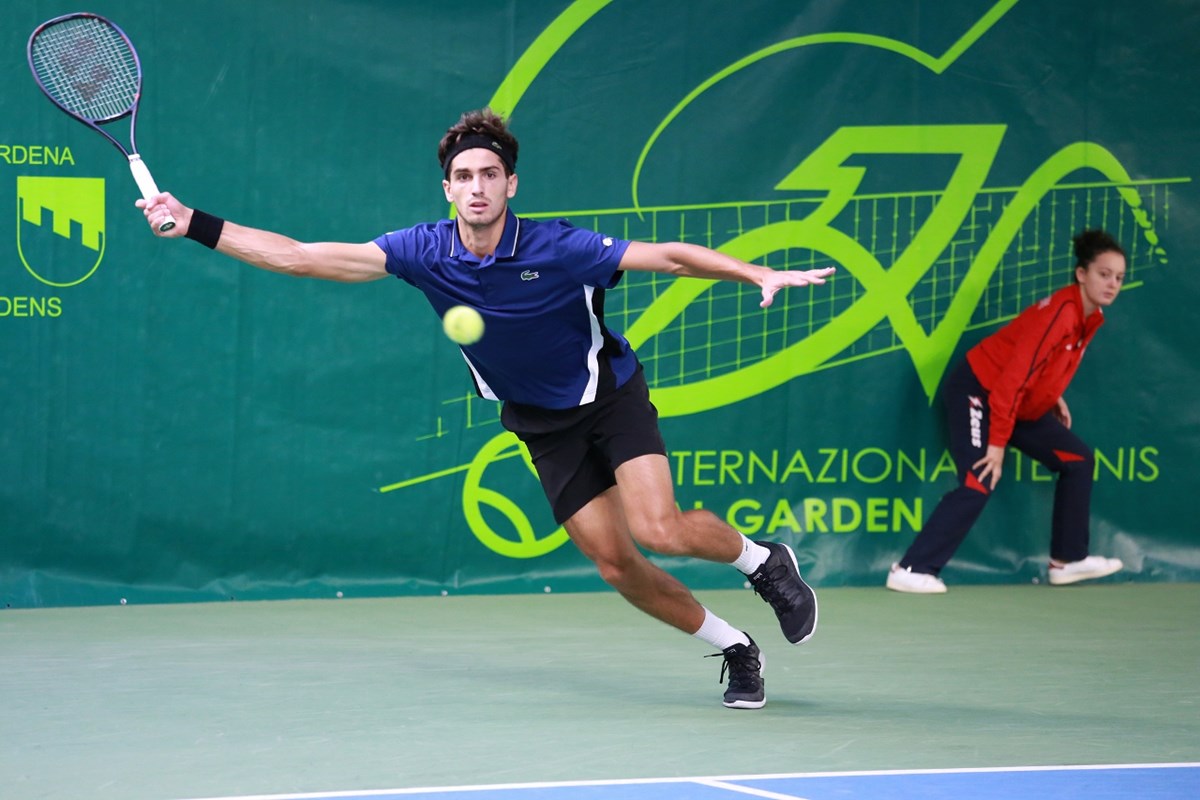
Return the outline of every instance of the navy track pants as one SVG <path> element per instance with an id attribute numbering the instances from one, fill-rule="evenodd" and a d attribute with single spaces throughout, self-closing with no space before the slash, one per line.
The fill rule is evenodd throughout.
<path id="1" fill-rule="evenodd" d="M 958 487 L 944 495 L 899 563 L 915 571 L 937 575 L 953 556 L 990 499 L 990 477 L 982 484 L 971 466 L 986 454 L 989 425 L 988 395 L 965 360 L 949 376 L 942 390 L 949 428 L 949 447 L 958 470 Z M 1064 562 L 1076 561 L 1086 557 L 1089 551 L 1090 500 L 1094 473 L 1094 457 L 1091 449 L 1051 412 L 1035 420 L 1016 422 L 1009 444 L 1057 474 L 1051 530 L 1050 558 Z M 1005 484 L 1003 475 L 997 488 Z"/>

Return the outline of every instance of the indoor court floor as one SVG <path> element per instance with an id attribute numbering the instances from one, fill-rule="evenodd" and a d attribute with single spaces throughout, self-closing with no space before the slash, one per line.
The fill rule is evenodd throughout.
<path id="1" fill-rule="evenodd" d="M 714 612 L 749 631 L 766 652 L 767 707 L 758 711 L 732 711 L 721 706 L 720 663 L 705 645 L 637 613 L 613 593 L 344 599 L 0 610 L 0 796 L 8 800 L 176 800 L 259 797 L 592 800 L 597 798 L 735 800 L 749 797 L 818 800 L 1002 799 L 1034 796 L 1086 800 L 1200 798 L 1200 584 L 1111 582 L 1084 586 L 953 586 L 944 597 L 898 595 L 879 588 L 820 589 L 821 624 L 812 642 L 795 648 L 782 639 L 769 608 L 748 590 L 697 593 Z"/>

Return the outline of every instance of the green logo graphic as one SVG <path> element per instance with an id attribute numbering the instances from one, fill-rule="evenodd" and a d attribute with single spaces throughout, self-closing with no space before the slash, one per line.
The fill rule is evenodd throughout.
<path id="1" fill-rule="evenodd" d="M 949 125 L 943 126 L 841 127 L 776 186 L 780 190 L 821 190 L 825 197 L 802 219 L 766 223 L 738 235 L 717 249 L 747 261 L 758 261 L 772 254 L 800 248 L 820 254 L 816 261 L 835 264 L 857 280 L 856 298 L 803 339 L 737 369 L 672 386 L 658 386 L 653 399 L 664 416 L 691 414 L 736 403 L 823 367 L 886 319 L 900 346 L 910 355 L 925 392 L 931 400 L 956 346 L 1006 252 L 1041 201 L 1067 176 L 1084 168 L 1100 172 L 1135 215 L 1147 241 L 1156 246 L 1158 241 L 1128 174 L 1108 151 L 1090 142 L 1065 147 L 1037 168 L 1027 181 L 1006 197 L 1003 211 L 990 223 L 987 235 L 970 239 L 976 248 L 939 319 L 917 317 L 922 280 L 956 241 L 960 245 L 1006 129 L 1001 125 Z M 915 155 L 943 154 L 957 156 L 957 164 L 944 190 L 928 196 L 928 208 L 920 222 L 911 217 L 904 222 L 914 226 L 906 246 L 888 263 L 838 226 L 848 209 L 862 198 L 856 193 L 866 168 L 846 165 L 853 157 L 868 154 Z M 657 297 L 627 331 L 632 344 L 639 348 L 713 286 L 708 281 L 679 279 Z M 874 197 L 875 205 L 896 208 L 907 195 L 895 194 Z"/>
<path id="2" fill-rule="evenodd" d="M 17 248 L 20 259 L 31 275 L 43 284 L 56 287 L 69 287 L 84 282 L 93 275 L 103 258 L 105 247 L 105 186 L 103 178 L 81 178 L 17 176 Z"/>
<path id="3" fill-rule="evenodd" d="M 784 270 L 836 265 L 840 272 L 827 287 L 789 291 L 765 314 L 752 287 L 634 272 L 609 293 L 605 308 L 640 354 L 655 404 L 663 417 L 694 414 L 735 404 L 810 373 L 886 353 L 905 351 L 930 402 L 964 332 L 1001 323 L 1069 280 L 1073 259 L 1063 241 L 1085 225 L 1103 226 L 1132 243 L 1126 289 L 1140 286 L 1144 271 L 1167 262 L 1153 223 L 1168 211 L 1169 188 L 1184 178 L 1134 181 L 1109 150 L 1093 142 L 1073 142 L 1046 157 L 1018 187 L 986 185 L 1008 129 L 1002 124 L 851 126 L 838 128 L 777 183 L 775 199 L 688 206 L 646 207 L 639 202 L 639 179 L 650 151 L 681 112 L 709 89 L 759 61 L 803 47 L 837 45 L 875 48 L 940 75 L 1015 6 L 1017 0 L 1001 0 L 939 57 L 887 37 L 853 33 L 814 34 L 777 43 L 730 64 L 689 92 L 655 129 L 642 149 L 632 176 L 632 207 L 599 211 L 525 214 L 532 217 L 565 217 L 577 225 L 644 241 L 697 241 L 736 257 Z M 562 527 L 538 537 L 524 511 L 499 491 L 482 486 L 485 470 L 496 462 L 520 454 L 531 472 L 528 455 L 510 433 L 489 440 L 469 465 L 380 488 L 387 491 L 464 470 L 463 513 L 474 535 L 489 549 L 514 559 L 543 555 L 567 541 Z M 609 0 L 579 0 L 562 13 L 525 52 L 490 101 L 493 109 L 508 115 L 553 56 Z M 942 188 L 917 192 L 867 193 L 861 188 L 870 167 L 856 165 L 863 156 L 948 159 L 953 165 Z M 511 524 L 515 537 L 500 535 L 491 523 L 498 513 Z"/>
<path id="4" fill-rule="evenodd" d="M 506 432 L 494 437 L 483 446 L 468 468 L 462 495 L 464 516 L 472 532 L 489 549 L 503 556 L 516 559 L 537 557 L 549 553 L 567 542 L 568 536 L 562 526 L 545 536 L 538 536 L 526 513 L 516 503 L 500 492 L 484 487 L 482 481 L 486 469 L 497 461 L 519 455 L 531 475 L 537 476 L 527 450 L 514 434 Z M 516 539 L 510 538 L 498 532 L 489 524 L 484 512 L 488 507 L 501 515 L 512 525 Z"/>

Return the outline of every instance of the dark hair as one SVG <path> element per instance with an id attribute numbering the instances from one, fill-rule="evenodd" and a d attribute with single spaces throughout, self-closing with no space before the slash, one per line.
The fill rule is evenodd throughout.
<path id="1" fill-rule="evenodd" d="M 1125 257 L 1125 252 L 1116 239 L 1102 229 L 1086 229 L 1072 238 L 1077 267 L 1087 268 L 1097 257 L 1107 252 L 1115 252 Z"/>
<path id="2" fill-rule="evenodd" d="M 506 175 L 514 173 L 519 145 L 514 135 L 510 132 L 504 119 L 492 112 L 490 108 L 464 112 L 458 121 L 446 131 L 438 146 L 438 160 L 444 171 L 449 169 L 448 157 L 452 158 L 452 152 L 460 141 L 471 136 L 484 136 L 500 144 Z"/>

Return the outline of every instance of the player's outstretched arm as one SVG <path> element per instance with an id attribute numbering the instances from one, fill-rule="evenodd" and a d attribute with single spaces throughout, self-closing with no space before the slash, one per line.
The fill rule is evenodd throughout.
<path id="1" fill-rule="evenodd" d="M 188 237 L 199 240 L 220 252 L 258 268 L 295 276 L 345 282 L 362 282 L 387 277 L 386 256 L 378 246 L 371 242 L 359 244 L 327 242 L 303 243 L 283 235 L 218 219 L 184 205 L 169 193 L 161 193 L 146 200 L 139 199 L 134 205 L 141 208 L 154 234 L 162 238 Z M 158 225 L 169 213 L 178 223 L 171 231 L 158 231 Z"/>
<path id="2" fill-rule="evenodd" d="M 621 270 L 662 272 L 680 276 L 740 282 L 759 286 L 762 293 L 761 307 L 770 307 L 776 293 L 787 287 L 824 284 L 827 277 L 836 271 L 833 267 L 809 270 L 776 270 L 742 261 L 702 246 L 683 243 L 657 243 L 631 242 L 620 263 Z"/>

